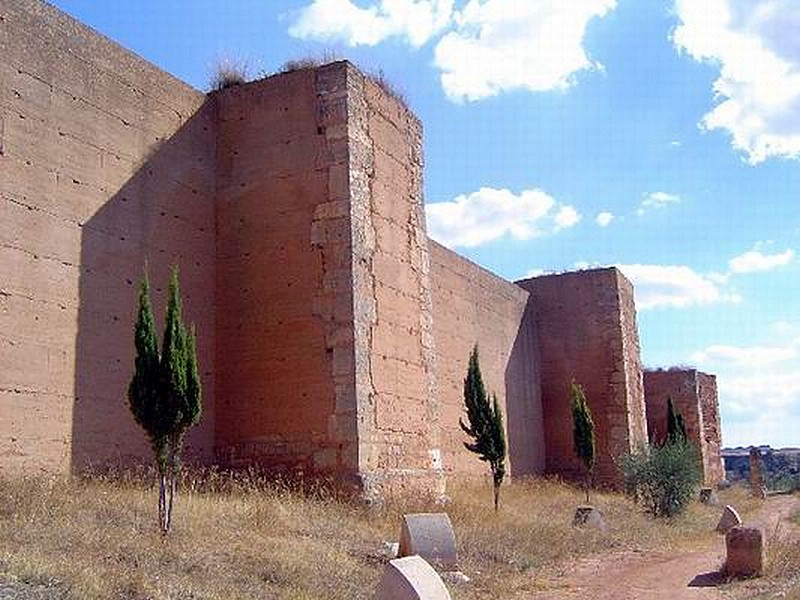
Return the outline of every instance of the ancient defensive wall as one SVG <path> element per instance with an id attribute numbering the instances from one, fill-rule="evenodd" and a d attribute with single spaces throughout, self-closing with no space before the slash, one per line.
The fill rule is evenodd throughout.
<path id="1" fill-rule="evenodd" d="M 652 442 L 660 444 L 666 440 L 667 431 L 668 398 L 672 398 L 675 409 L 683 416 L 689 441 L 696 445 L 702 458 L 704 484 L 711 486 L 720 483 L 725 477 L 724 465 L 721 455 L 721 432 L 716 377 L 693 369 L 674 369 L 650 370 L 644 371 L 644 385 L 647 411 L 648 431 Z"/>
<path id="2" fill-rule="evenodd" d="M 603 269 L 508 282 L 428 239 L 422 206 L 422 125 L 401 101 L 346 61 L 282 74 L 207 95 L 195 90 L 39 0 L 0 0 L 0 473 L 73 472 L 149 461 L 149 448 L 126 407 L 126 391 L 133 367 L 133 332 L 138 282 L 147 264 L 160 326 L 169 267 L 180 266 L 185 315 L 197 326 L 205 405 L 203 422 L 188 439 L 188 459 L 193 463 L 328 478 L 366 497 L 405 492 L 443 493 L 446 476 L 485 475 L 486 465 L 464 450 L 462 385 L 470 350 L 477 343 L 488 390 L 498 394 L 507 422 L 511 476 L 553 473 L 573 478 L 580 474 L 572 454 L 569 384 L 573 379 L 585 386 L 597 428 L 598 484 L 619 485 L 613 459 L 647 440 L 638 341 L 632 287 L 616 269 Z M 719 431 L 706 426 L 707 446 Z"/>

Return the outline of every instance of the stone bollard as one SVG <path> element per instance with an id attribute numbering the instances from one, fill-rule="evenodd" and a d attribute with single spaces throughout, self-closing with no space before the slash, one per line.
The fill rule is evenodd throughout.
<path id="1" fill-rule="evenodd" d="M 576 510 L 573 521 L 573 527 L 587 527 L 599 530 L 604 533 L 607 531 L 607 524 L 603 515 L 599 510 L 591 506 L 579 506 Z"/>
<path id="2" fill-rule="evenodd" d="M 391 560 L 386 567 L 382 578 L 378 585 L 375 596 L 376 600 L 452 600 L 450 595 L 442 580 L 430 564 L 419 556 L 415 555 Z"/>
<path id="3" fill-rule="evenodd" d="M 725 574 L 730 577 L 757 577 L 763 575 L 766 547 L 764 531 L 759 528 L 738 526 L 729 530 L 726 535 L 726 551 Z"/>
<path id="4" fill-rule="evenodd" d="M 727 504 L 724 508 L 716 529 L 716 531 L 722 534 L 725 534 L 734 527 L 741 526 L 742 521 L 735 508 Z"/>
<path id="5" fill-rule="evenodd" d="M 450 519 L 446 513 L 420 513 L 403 515 L 399 547 L 399 557 L 419 555 L 439 571 L 457 571 L 459 567 L 454 533 Z"/>
<path id="6" fill-rule="evenodd" d="M 751 447 L 749 455 L 749 478 L 751 494 L 756 497 L 761 498 L 766 498 L 762 494 L 763 481 L 761 465 L 761 454 L 759 449 L 755 447 Z"/>

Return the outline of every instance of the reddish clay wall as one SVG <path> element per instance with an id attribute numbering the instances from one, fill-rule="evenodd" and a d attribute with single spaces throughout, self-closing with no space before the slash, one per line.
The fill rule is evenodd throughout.
<path id="1" fill-rule="evenodd" d="M 644 374 L 644 381 L 647 410 L 648 429 L 653 443 L 661 444 L 665 441 L 667 430 L 667 398 L 672 398 L 675 409 L 683 415 L 689 440 L 696 444 L 700 450 L 703 463 L 703 475 L 706 485 L 715 485 L 725 478 L 721 460 L 721 444 L 716 383 L 716 377 L 691 369 L 648 370 Z"/>
<path id="2" fill-rule="evenodd" d="M 461 475 L 486 475 L 487 465 L 465 449 L 463 443 L 469 440 L 459 426 L 459 419 L 464 418 L 463 383 L 470 353 L 474 345 L 478 343 L 481 369 L 488 393 L 496 393 L 503 409 L 508 433 L 510 473 L 515 476 L 539 473 L 544 469 L 544 446 L 534 327 L 525 319 L 528 293 L 518 286 L 502 279 L 431 240 L 430 244 L 434 334 L 436 346 L 437 385 L 441 414 L 441 443 L 445 468 L 450 473 Z"/>
<path id="3" fill-rule="evenodd" d="M 170 263 L 180 264 L 186 316 L 197 324 L 199 357 L 207 405 L 203 423 L 189 438 L 191 454 L 200 459 L 210 459 L 213 433 L 214 261 L 214 121 L 211 112 L 203 107 L 206 97 L 48 5 L 31 0 L 4 0 L 0 6 L 0 318 L 0 472 L 53 472 L 149 459 L 150 450 L 126 407 L 126 391 L 133 367 L 133 326 L 137 288 L 145 261 L 149 261 L 159 328 L 163 322 L 163 300 Z"/>
<path id="4" fill-rule="evenodd" d="M 217 454 L 223 464 L 231 466 L 258 465 L 267 469 L 309 473 L 353 472 L 356 467 L 355 447 L 336 437 L 337 385 L 344 387 L 343 394 L 352 394 L 352 293 L 350 267 L 350 230 L 347 176 L 346 129 L 332 139 L 333 123 L 322 121 L 326 101 L 320 95 L 326 70 L 296 71 L 216 94 L 219 136 L 217 147 L 217 335 L 216 358 L 218 415 L 216 432 Z M 338 342 L 332 338 L 338 324 L 342 327 Z M 345 126 L 346 112 L 340 111 L 339 124 Z M 344 71 L 333 76 L 344 82 Z"/>
<path id="5" fill-rule="evenodd" d="M 646 427 L 632 286 L 615 267 L 540 277 L 517 282 L 530 293 L 530 305 L 534 318 L 539 349 L 542 410 L 544 417 L 546 472 L 573 478 L 580 477 L 582 467 L 574 455 L 570 398 L 570 384 L 573 380 L 583 385 L 594 418 L 597 455 L 595 478 L 600 485 L 618 486 L 621 479 L 613 459 L 646 441 Z"/>

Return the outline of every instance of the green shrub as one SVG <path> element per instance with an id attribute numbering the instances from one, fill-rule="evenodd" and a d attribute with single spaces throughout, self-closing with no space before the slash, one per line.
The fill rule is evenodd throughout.
<path id="1" fill-rule="evenodd" d="M 662 445 L 651 445 L 620 458 L 619 465 L 623 474 L 626 491 L 637 499 L 653 517 L 672 517 L 681 513 L 695 496 L 701 478 L 700 459 L 697 449 L 690 443 L 684 440 L 679 439 Z"/>

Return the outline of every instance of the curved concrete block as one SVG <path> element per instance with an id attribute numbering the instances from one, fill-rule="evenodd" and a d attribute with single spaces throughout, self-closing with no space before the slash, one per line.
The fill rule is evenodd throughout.
<path id="1" fill-rule="evenodd" d="M 400 540 L 399 551 L 399 557 L 419 555 L 440 571 L 457 571 L 459 567 L 454 533 L 450 519 L 446 513 L 420 513 L 403 515 Z"/>
<path id="2" fill-rule="evenodd" d="M 725 534 L 734 527 L 740 526 L 742 522 L 741 518 L 735 508 L 730 505 L 726 505 L 724 508 L 716 529 L 720 533 Z"/>
<path id="3" fill-rule="evenodd" d="M 376 592 L 376 600 L 452 600 L 450 595 L 442 580 L 430 564 L 419 556 L 415 555 L 391 560 L 385 570 Z"/>

